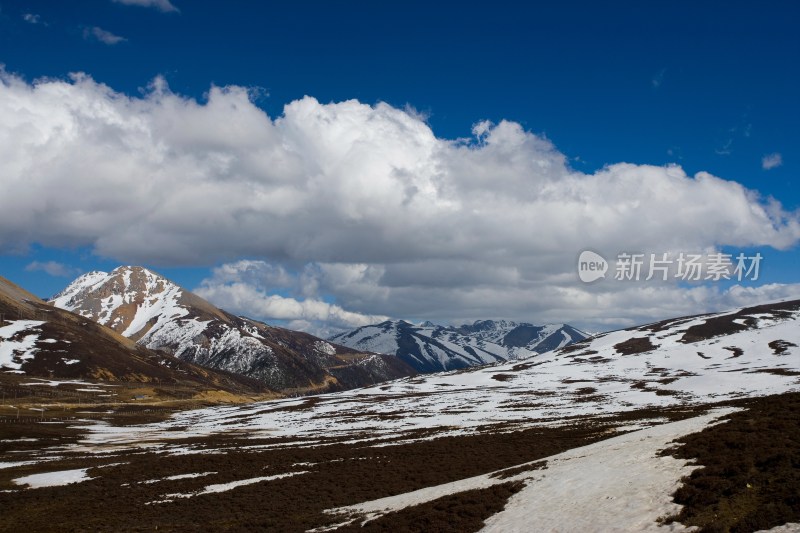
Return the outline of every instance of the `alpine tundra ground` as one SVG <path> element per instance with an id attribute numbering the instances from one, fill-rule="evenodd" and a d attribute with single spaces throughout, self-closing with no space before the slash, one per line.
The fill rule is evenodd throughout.
<path id="1" fill-rule="evenodd" d="M 563 425 L 512 430 L 501 425 L 485 427 L 473 434 L 434 437 L 424 429 L 393 438 L 376 439 L 368 433 L 337 438 L 298 439 L 287 437 L 271 438 L 258 431 L 239 431 L 184 438 L 184 428 L 175 427 L 161 438 L 121 443 L 99 437 L 93 421 L 0 423 L 0 502 L 2 531 L 164 530 L 168 531 L 233 530 L 301 531 L 344 524 L 339 531 L 357 530 L 370 513 L 342 512 L 347 508 L 393 496 L 409 504 L 373 514 L 364 531 L 476 531 L 503 509 L 509 497 L 554 472 L 557 457 L 548 466 L 546 458 L 588 445 L 707 414 L 711 405 L 675 408 L 644 409 L 618 415 L 581 417 Z M 651 527 L 658 527 L 655 521 L 702 525 L 706 531 L 753 531 L 800 520 L 797 467 L 800 462 L 800 394 L 794 393 L 726 403 L 739 409 L 699 434 L 683 438 L 680 447 L 666 446 L 662 455 L 672 454 L 708 467 L 695 470 L 678 492 L 676 500 L 687 507 L 652 517 Z M 132 429 L 129 409 L 103 415 L 105 429 L 118 436 Z M 450 492 L 420 503 L 411 494 L 419 490 L 451 483 Z M 619 472 L 616 485 L 621 497 L 631 472 Z M 496 480 L 474 488 L 468 481 L 477 475 Z"/>
<path id="2" fill-rule="evenodd" d="M 693 524 L 711 531 L 753 531 L 800 521 L 798 500 L 800 376 L 800 302 L 795 301 L 672 320 L 609 333 L 530 359 L 453 372 L 412 377 L 343 392 L 259 402 L 206 406 L 211 400 L 198 395 L 168 399 L 169 387 L 151 387 L 155 397 L 117 401 L 123 388 L 107 383 L 62 383 L 13 374 L 19 388 L 51 391 L 49 397 L 26 401 L 51 407 L 69 399 L 62 416 L 15 417 L 10 404 L 0 428 L 0 529 L 7 531 L 265 530 L 270 531 L 346 530 L 427 531 L 551 531 L 680 531 Z"/>

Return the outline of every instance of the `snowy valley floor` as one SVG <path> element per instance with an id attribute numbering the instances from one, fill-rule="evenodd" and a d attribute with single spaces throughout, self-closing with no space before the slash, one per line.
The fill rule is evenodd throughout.
<path id="1" fill-rule="evenodd" d="M 711 443 L 706 451 L 717 455 L 715 468 L 733 472 L 729 481 L 749 499 L 755 490 L 782 509 L 770 511 L 778 523 L 760 522 L 751 531 L 800 520 L 792 514 L 791 499 L 779 490 L 796 490 L 798 460 L 800 394 L 784 394 L 764 399 L 736 401 L 726 407 L 671 407 L 641 410 L 602 417 L 582 417 L 560 426 L 550 424 L 523 429 L 493 426 L 468 434 L 434 437 L 424 429 L 389 438 L 369 434 L 315 438 L 271 437 L 255 430 L 193 435 L 179 427 L 165 428 L 160 438 L 137 438 L 142 426 L 117 427 L 111 439 L 100 438 L 113 426 L 102 426 L 99 434 L 77 424 L 7 424 L 0 426 L 0 531 L 126 530 L 194 531 L 229 530 L 302 531 L 327 528 L 349 522 L 337 531 L 476 531 L 485 526 L 488 531 L 683 531 L 682 523 L 656 523 L 681 509 L 670 500 L 682 477 L 694 469 L 689 459 L 659 455 L 674 439 L 698 431 L 731 411 L 730 421 L 713 425 L 706 431 L 728 431 L 687 444 L 689 453 L 704 454 L 697 443 Z M 744 482 L 731 462 L 738 457 L 749 460 Z M 680 517 L 688 523 L 700 524 L 709 511 L 699 506 L 695 517 Z M 731 492 L 729 487 L 701 480 L 706 489 Z M 758 511 L 765 503 L 750 499 L 739 505 Z M 773 469 L 756 477 L 752 468 Z M 700 491 L 696 500 L 709 500 L 709 493 Z M 127 433 L 132 438 L 122 443 L 119 436 Z M 780 421 L 780 412 L 795 418 Z M 722 501 L 721 508 L 731 508 L 731 501 Z M 774 441 L 779 450 L 763 446 Z M 759 459 L 757 448 L 768 455 Z"/>
<path id="2" fill-rule="evenodd" d="M 414 531 L 611 531 L 682 530 L 691 525 L 710 532 L 751 532 L 800 521 L 800 301 L 775 303 L 717 314 L 676 319 L 610 333 L 532 358 L 462 371 L 417 376 L 338 393 L 173 412 L 148 413 L 129 404 L 93 403 L 73 413 L 79 420 L 0 419 L 0 531 L 104 530 L 215 531 Z M 105 395 L 104 387 L 79 385 L 67 394 Z M 64 384 L 36 382 L 18 385 L 58 393 Z"/>

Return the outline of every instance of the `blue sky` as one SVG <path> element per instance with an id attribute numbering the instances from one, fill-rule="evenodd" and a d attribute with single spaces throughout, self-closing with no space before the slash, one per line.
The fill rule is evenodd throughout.
<path id="1" fill-rule="evenodd" d="M 157 77 L 179 101 L 207 105 L 211 86 L 247 88 L 249 101 L 274 122 L 284 115 L 284 106 L 309 96 L 322 106 L 355 99 L 385 119 L 378 102 L 418 120 L 439 140 L 469 139 L 476 152 L 482 140 L 473 128 L 482 121 L 510 121 L 535 138 L 548 140 L 569 171 L 593 176 L 609 164 L 680 165 L 690 180 L 701 171 L 761 194 L 763 207 L 771 196 L 782 204 L 783 220 L 796 220 L 800 193 L 797 184 L 800 108 L 796 95 L 800 73 L 800 41 L 796 29 L 800 6 L 789 2 L 616 2 L 611 5 L 585 1 L 523 6 L 517 3 L 347 2 L 268 3 L 146 0 L 66 2 L 0 0 L 0 60 L 7 74 L 32 89 L 43 78 L 77 86 L 68 73 L 81 72 L 113 93 L 111 97 L 95 87 L 83 87 L 83 94 L 112 102 L 122 97 L 148 102 Z M 602 311 L 580 312 L 585 306 L 602 307 L 604 290 L 594 289 L 570 304 L 570 282 L 542 303 L 506 303 L 506 296 L 522 286 L 537 301 L 535 288 L 575 269 L 570 264 L 540 259 L 555 253 L 545 241 L 521 252 L 515 249 L 522 237 L 492 251 L 476 236 L 474 258 L 461 250 L 440 254 L 410 250 L 404 263 L 402 243 L 390 253 L 360 236 L 353 239 L 375 249 L 346 255 L 287 241 L 215 252 L 215 247 L 181 261 L 167 253 L 124 252 L 122 246 L 97 245 L 109 236 L 101 232 L 33 230 L 23 238 L 0 240 L 2 274 L 44 297 L 58 291 L 77 273 L 134 261 L 150 266 L 189 288 L 205 287 L 204 295 L 246 313 L 309 328 L 351 324 L 341 315 L 276 313 L 254 304 L 255 297 L 275 295 L 298 302 L 319 301 L 365 317 L 426 318 L 457 321 L 492 316 L 547 321 L 571 320 L 593 328 L 670 315 L 695 305 L 704 309 L 736 302 L 727 297 L 672 295 L 685 305 L 660 309 L 646 286 L 630 299 L 613 299 L 612 321 L 601 319 Z M 769 237 L 761 229 L 728 238 L 724 225 L 704 240 L 687 239 L 687 246 L 759 251 L 765 256 L 760 284 L 796 284 L 797 245 L 794 236 Z M 644 252 L 678 251 L 682 242 L 652 231 L 649 240 L 621 237 L 609 225 L 608 238 L 585 244 L 611 256 L 632 246 Z M 539 279 L 523 270 L 500 282 L 482 280 L 481 272 L 513 266 L 509 259 L 494 261 L 497 254 L 533 254 L 542 261 L 528 268 L 548 273 Z M 474 262 L 454 290 L 473 294 L 483 305 L 452 295 L 421 296 L 424 288 Z M 361 272 L 378 269 L 370 287 L 357 291 L 330 272 L 329 263 Z M 428 220 L 448 243 L 469 237 L 443 231 L 450 214 Z M 575 219 L 555 220 L 514 230 L 535 235 Z M 370 214 L 323 216 L 317 223 L 347 225 Z M 239 263 L 248 275 L 220 277 L 219 268 Z M 280 219 L 264 218 L 264 225 L 293 224 L 303 210 Z M 559 253 L 577 258 L 582 241 L 567 242 Z M 392 228 L 377 229 L 389 241 L 406 221 L 400 215 Z M 247 298 L 230 296 L 232 283 L 251 288 Z M 57 182 L 67 188 L 80 176 L 65 172 Z M 703 187 L 705 208 L 721 197 Z M 288 274 L 277 283 L 269 273 L 277 267 Z M 339 109 L 333 120 L 341 120 L 355 110 Z M 427 190 L 411 175 L 411 190 Z M 250 118 L 232 114 L 228 126 Z M 207 138 L 194 146 L 198 153 L 209 146 Z M 486 242 L 498 242 L 498 236 L 487 230 Z M 413 274 L 430 282 L 408 283 Z M 25 187 L 25 182 L 10 181 L 4 186 Z M 714 214 L 730 208 L 720 203 Z M 408 230 L 426 232 L 424 224 Z M 789 295 L 789 288 L 769 295 Z M 347 250 L 346 237 L 336 243 Z M 500 184 L 513 192 L 512 181 Z M 636 190 L 635 178 L 625 186 Z"/>

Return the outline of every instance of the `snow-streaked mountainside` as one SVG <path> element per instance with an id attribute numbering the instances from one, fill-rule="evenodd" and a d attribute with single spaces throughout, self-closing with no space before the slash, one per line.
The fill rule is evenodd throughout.
<path id="1" fill-rule="evenodd" d="M 502 424 L 507 430 L 557 422 L 584 415 L 601 415 L 647 408 L 702 404 L 800 390 L 800 300 L 734 310 L 729 312 L 676 319 L 604 334 L 530 359 L 437 374 L 421 375 L 367 388 L 316 396 L 312 399 L 291 399 L 233 408 L 214 408 L 180 414 L 166 426 L 190 427 L 201 433 L 266 428 L 274 435 L 314 438 L 320 435 L 348 437 L 367 431 L 374 438 L 395 438 L 421 429 L 438 434 L 471 433 L 489 425 Z M 164 426 L 152 426 L 148 431 L 162 431 Z M 358 406 L 359 416 L 352 416 L 353 406 Z"/>
<path id="2" fill-rule="evenodd" d="M 109 328 L 65 310 L 56 308 L 0 276 L 0 374 L 18 374 L 20 378 L 33 377 L 74 380 L 88 379 L 115 382 L 154 382 L 177 384 L 192 390 L 221 390 L 240 393 L 267 392 L 267 388 L 263 383 L 240 375 L 204 368 L 163 353 L 152 351 L 118 334 Z"/>
<path id="3" fill-rule="evenodd" d="M 380 355 L 360 353 L 355 350 L 335 345 L 308 334 L 290 331 L 226 313 L 199 297 L 146 268 L 123 266 L 109 273 L 92 272 L 79 277 L 50 301 L 57 307 L 74 312 L 111 328 L 147 348 L 167 351 L 182 359 L 205 366 L 230 371 L 258 379 L 274 389 L 301 392 L 344 389 L 408 375 L 413 371 L 393 358 Z"/>
<path id="4" fill-rule="evenodd" d="M 362 327 L 330 337 L 331 341 L 359 350 L 395 355 L 420 372 L 438 372 L 525 358 L 559 348 L 587 338 L 588 335 L 566 324 L 551 324 L 540 326 L 503 320 L 484 320 L 457 327 L 446 327 L 427 322 L 417 325 L 402 321 L 386 321 L 379 324 Z"/>

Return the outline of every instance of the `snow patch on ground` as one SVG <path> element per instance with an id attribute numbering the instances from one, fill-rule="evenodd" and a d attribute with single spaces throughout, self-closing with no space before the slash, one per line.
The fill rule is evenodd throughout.
<path id="1" fill-rule="evenodd" d="M 201 473 L 195 473 L 181 474 L 169 476 L 163 478 L 147 480 L 140 482 L 142 484 L 152 484 L 164 481 L 170 481 L 203 477 L 210 475 L 214 475 L 218 472 L 203 472 Z"/>
<path id="2" fill-rule="evenodd" d="M 24 466 L 34 464 L 36 464 L 40 461 L 27 461 L 5 462 L 0 462 L 0 470 L 5 469 L 11 468 L 15 468 L 20 466 Z"/>
<path id="3" fill-rule="evenodd" d="M 87 476 L 86 472 L 88 468 L 33 474 L 12 480 L 13 483 L 20 485 L 28 485 L 28 488 L 36 488 L 62 486 L 94 479 Z"/>
<path id="4" fill-rule="evenodd" d="M 96 387 L 117 387 L 118 385 L 103 383 L 95 383 L 79 380 L 52 380 L 37 378 L 28 378 L 38 380 L 33 382 L 20 383 L 21 386 L 46 386 L 57 387 L 60 385 L 88 385 Z"/>
<path id="5" fill-rule="evenodd" d="M 308 471 L 298 471 L 268 476 L 264 476 L 235 481 L 227 483 L 209 485 L 201 490 L 189 493 L 174 493 L 165 495 L 164 499 L 147 503 L 149 504 L 158 503 L 167 503 L 178 499 L 189 498 L 202 495 L 226 492 L 242 486 L 250 485 L 266 481 L 270 481 L 303 474 L 308 473 Z"/>
<path id="6" fill-rule="evenodd" d="M 321 353 L 329 355 L 336 355 L 336 350 L 330 343 L 323 341 L 318 341 L 314 343 L 314 348 Z"/>
<path id="7" fill-rule="evenodd" d="M 39 338 L 41 331 L 34 331 L 46 322 L 31 320 L 16 320 L 7 325 L 0 328 L 0 367 L 4 367 L 11 370 L 20 370 L 21 366 L 24 361 L 32 358 L 38 350 L 34 347 Z M 20 339 L 19 336 L 22 332 L 31 332 Z M 11 339 L 17 336 L 17 340 Z"/>
<path id="8" fill-rule="evenodd" d="M 672 494 L 680 487 L 680 479 L 698 467 L 669 456 L 661 457 L 657 453 L 669 446 L 671 442 L 685 435 L 699 431 L 718 418 L 736 410 L 728 408 L 699 417 L 649 428 L 576 449 L 548 458 L 547 470 L 537 471 L 523 490 L 510 498 L 504 510 L 488 519 L 483 532 L 518 532 L 559 530 L 593 532 L 632 531 L 678 531 L 687 529 L 678 524 L 668 527 L 655 523 L 658 518 L 679 512 L 680 506 L 672 502 Z"/>
<path id="9" fill-rule="evenodd" d="M 341 525 L 359 520 L 363 523 L 389 513 L 469 490 L 486 488 L 498 484 L 521 480 L 526 481 L 526 488 L 510 498 L 504 510 L 488 519 L 484 531 L 490 532 L 571 531 L 596 532 L 625 531 L 673 531 L 684 529 L 678 525 L 673 528 L 661 527 L 655 522 L 659 517 L 677 512 L 680 507 L 671 502 L 671 494 L 678 488 L 681 477 L 698 467 L 671 457 L 658 457 L 658 452 L 668 447 L 675 439 L 701 430 L 721 417 L 737 410 L 726 407 L 705 415 L 637 431 L 578 448 L 524 465 L 545 461 L 546 469 L 528 471 L 506 478 L 492 477 L 492 473 L 349 506 L 332 509 L 325 512 L 349 517 Z M 363 517 L 353 520 L 353 514 Z"/>

